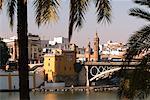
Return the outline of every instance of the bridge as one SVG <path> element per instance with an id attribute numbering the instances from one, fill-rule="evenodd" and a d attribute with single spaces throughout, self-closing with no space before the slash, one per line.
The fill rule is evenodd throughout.
<path id="1" fill-rule="evenodd" d="M 127 69 L 135 69 L 135 67 L 141 63 L 139 62 L 131 62 L 130 65 L 126 64 L 124 65 L 123 64 L 123 62 L 86 62 L 82 65 L 85 67 L 86 71 L 86 86 L 89 87 L 89 83 L 93 81 L 93 80 L 97 80 L 106 78 L 112 75 L 112 73 L 116 72 L 114 71 L 119 71 L 123 65 L 124 66 L 124 68 Z M 148 65 L 150 65 L 149 62 Z"/>

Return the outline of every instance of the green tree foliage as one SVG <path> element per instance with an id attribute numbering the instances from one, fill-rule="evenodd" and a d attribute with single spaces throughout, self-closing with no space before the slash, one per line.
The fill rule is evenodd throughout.
<path id="1" fill-rule="evenodd" d="M 149 66 L 150 58 L 150 51 L 149 53 L 150 47 L 150 24 L 149 24 L 147 25 L 146 25 L 139 30 L 134 33 L 129 39 L 127 45 L 128 48 L 126 53 L 125 56 L 125 60 L 129 63 L 126 63 L 130 65 L 130 62 L 138 56 L 144 53 L 144 56 L 141 56 L 141 61 L 140 59 L 139 64 L 134 71 L 130 72 L 130 73 L 126 71 L 122 71 L 123 78 L 120 87 L 119 92 L 119 96 L 120 98 L 124 98 L 124 97 L 132 100 L 133 99 L 137 98 L 142 99 L 144 99 L 149 96 L 150 92 L 150 72 L 149 74 L 150 68 L 150 64 Z M 139 8 L 131 8 L 130 11 L 129 15 L 146 20 L 148 23 L 150 20 L 150 13 L 147 11 L 143 9 Z M 149 9 L 150 5 L 150 0 L 134 0 L 135 3 L 140 5 L 143 6 L 147 6 Z"/>
<path id="2" fill-rule="evenodd" d="M 5 64 L 6 66 L 6 62 L 7 62 L 9 57 L 10 57 L 8 49 L 8 47 L 7 47 L 5 42 L 1 41 L 1 38 L 0 41 L 0 67 L 4 66 Z"/>

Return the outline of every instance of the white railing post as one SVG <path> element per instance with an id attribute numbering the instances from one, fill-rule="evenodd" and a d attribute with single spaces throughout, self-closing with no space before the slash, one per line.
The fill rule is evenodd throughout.
<path id="1" fill-rule="evenodd" d="M 88 72 L 88 66 L 85 66 L 86 72 L 86 86 L 89 87 L 89 83 Z"/>

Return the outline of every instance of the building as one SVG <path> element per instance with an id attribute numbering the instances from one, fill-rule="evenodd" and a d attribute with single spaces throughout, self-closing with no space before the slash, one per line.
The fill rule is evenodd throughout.
<path id="1" fill-rule="evenodd" d="M 39 36 L 37 35 L 33 35 L 30 33 L 29 32 L 28 39 L 28 55 L 29 63 L 37 63 L 40 59 L 42 54 L 41 41 Z M 8 46 L 11 58 L 8 60 L 13 61 L 17 61 L 19 57 L 19 53 L 18 42 L 17 43 L 18 38 L 15 36 L 13 37 L 12 37 L 8 39 L 3 39 L 3 40 L 7 45 Z"/>
<path id="2" fill-rule="evenodd" d="M 50 46 L 51 45 L 54 45 L 58 43 L 59 44 L 69 44 L 69 42 L 68 38 L 62 37 L 54 37 L 54 40 L 53 41 L 49 41 Z"/>
<path id="3" fill-rule="evenodd" d="M 64 50 L 68 50 L 69 48 L 69 39 L 68 38 L 60 37 L 54 37 L 54 40 L 53 41 L 49 41 L 49 47 L 51 48 L 55 48 Z"/>
<path id="4" fill-rule="evenodd" d="M 15 90 L 19 90 L 19 75 L 18 71 L 7 72 L 5 71 L 0 70 L 0 91 L 8 91 Z M 40 86 L 44 83 L 44 69 L 41 67 L 39 67 L 31 71 L 29 71 L 29 89 L 34 89 Z"/>
<path id="5" fill-rule="evenodd" d="M 85 50 L 85 58 L 86 60 L 84 61 L 96 61 L 94 62 L 101 61 L 108 61 L 113 59 L 116 60 L 120 60 L 124 59 L 124 55 L 126 51 L 126 49 L 127 49 L 125 44 L 119 42 L 115 42 L 109 41 L 105 44 L 102 45 L 101 46 L 99 42 L 100 40 L 97 33 L 96 34 L 94 38 L 93 48 L 92 49 L 91 44 L 89 41 L 87 48 Z"/>
<path id="6" fill-rule="evenodd" d="M 85 57 L 85 48 L 83 47 L 81 48 L 77 47 L 76 50 L 76 58 L 77 56 L 76 61 L 79 62 L 84 62 L 86 60 Z"/>
<path id="7" fill-rule="evenodd" d="M 42 50 L 44 48 L 46 48 L 44 49 L 49 48 L 49 40 L 41 40 L 41 46 Z"/>
<path id="8" fill-rule="evenodd" d="M 125 54 L 126 50 L 126 45 L 122 43 L 118 42 L 116 42 L 108 41 L 107 43 L 102 46 L 102 51 L 101 55 L 102 59 L 105 58 L 110 59 L 114 58 L 118 58 L 123 59 L 123 55 Z"/>
<path id="9" fill-rule="evenodd" d="M 44 67 L 46 76 L 48 81 L 51 82 L 65 82 L 67 84 L 68 81 L 68 85 L 75 84 L 73 83 L 75 79 L 76 73 L 74 69 L 74 66 L 76 62 L 76 52 L 73 50 L 68 50 L 54 49 L 56 50 L 52 50 L 52 52 L 47 54 L 45 54 L 44 59 Z"/>
<path id="10" fill-rule="evenodd" d="M 4 41 L 7 45 L 9 50 L 10 56 L 9 60 L 11 61 L 15 61 L 18 60 L 19 56 L 19 50 L 18 46 L 17 37 L 15 36 L 13 37 L 12 37 L 9 39 L 3 39 L 3 43 Z"/>
<path id="11" fill-rule="evenodd" d="M 30 33 L 29 32 L 28 39 L 28 58 L 31 64 L 32 63 L 38 63 L 40 61 L 42 54 L 41 41 L 39 35 L 33 35 Z"/>
<path id="12" fill-rule="evenodd" d="M 85 50 L 85 57 L 86 61 L 95 61 L 96 62 L 100 60 L 100 56 L 99 49 L 100 51 L 99 46 L 99 40 L 98 33 L 96 33 L 94 39 L 94 44 L 93 42 L 94 46 L 92 50 L 91 45 L 89 41 L 87 48 Z"/>

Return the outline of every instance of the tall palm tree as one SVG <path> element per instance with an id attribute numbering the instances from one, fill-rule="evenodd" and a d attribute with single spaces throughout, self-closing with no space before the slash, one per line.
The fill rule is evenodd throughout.
<path id="1" fill-rule="evenodd" d="M 19 67 L 19 76 L 20 96 L 20 100 L 28 100 L 30 99 L 29 92 L 29 82 L 28 75 L 29 77 L 28 64 L 28 38 L 27 34 L 28 30 L 27 19 L 27 0 L 5 0 L 7 5 L 7 9 L 10 23 L 10 27 L 13 28 L 14 18 L 15 12 L 17 9 L 17 32 L 18 36 L 19 52 L 19 59 L 18 63 Z M 45 23 L 51 21 L 53 19 L 55 19 L 57 11 L 56 10 L 58 5 L 58 1 L 56 0 L 35 0 L 35 4 L 34 2 L 35 8 L 37 7 L 36 12 L 36 21 L 38 24 L 39 26 L 41 23 Z M 0 0 L 0 9 L 2 8 L 2 4 L 3 0 Z M 36 4 L 40 3 L 39 4 L 39 5 Z"/>
<path id="2" fill-rule="evenodd" d="M 19 48 L 19 72 L 20 90 L 20 100 L 28 99 L 29 100 L 30 99 L 29 94 L 29 89 L 28 70 L 28 48 L 27 50 L 28 44 L 28 39 L 27 34 L 28 30 L 27 19 L 27 0 L 4 0 L 7 1 L 7 9 L 11 28 L 13 28 L 14 18 L 16 7 L 17 9 L 17 29 Z M 34 2 L 36 21 L 36 22 L 39 27 L 42 23 L 48 23 L 53 20 L 56 20 L 58 17 L 57 13 L 60 0 L 34 0 Z M 70 6 L 69 33 L 69 41 L 71 40 L 72 32 L 73 34 L 73 29 L 80 28 L 82 27 L 85 13 L 87 10 L 90 0 L 70 0 Z M 109 22 L 110 22 L 111 8 L 109 0 L 93 0 L 95 4 L 95 6 L 97 10 L 97 14 L 98 18 L 97 19 L 98 22 L 105 21 L 105 20 Z M 0 8 L 1 10 L 3 0 L 0 0 Z"/>
<path id="3" fill-rule="evenodd" d="M 130 64 L 130 62 L 138 56 L 140 55 L 141 56 L 141 61 L 138 62 L 140 63 L 132 73 L 126 73 L 128 72 L 123 73 L 123 79 L 120 87 L 119 96 L 121 97 L 125 97 L 131 99 L 138 98 L 143 99 L 147 97 L 150 93 L 150 73 L 148 72 L 150 69 L 150 67 L 148 63 L 150 60 L 150 51 L 149 53 L 150 47 L 150 24 L 146 25 L 139 30 L 134 33 L 129 39 L 127 45 L 128 48 L 126 53 L 125 56 L 126 61 Z M 150 12 L 143 10 L 145 9 L 135 8 L 131 8 L 130 11 L 129 15 L 137 17 L 145 20 L 149 22 L 150 20 Z M 140 5 L 147 6 L 149 9 L 150 5 L 150 0 L 134 0 L 135 3 Z M 144 54 L 142 57 L 141 54 L 145 53 Z"/>

